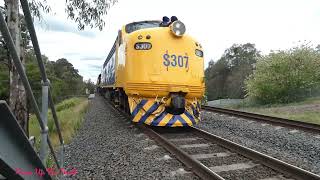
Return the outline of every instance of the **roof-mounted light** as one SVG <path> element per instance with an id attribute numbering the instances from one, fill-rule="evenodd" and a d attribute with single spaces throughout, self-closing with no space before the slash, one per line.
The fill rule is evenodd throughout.
<path id="1" fill-rule="evenodd" d="M 180 22 L 182 21 L 176 20 L 178 21 L 174 21 L 171 25 L 170 28 L 172 33 L 177 36 L 179 37 L 183 36 L 186 30 L 186 28 L 184 24 L 185 23 Z"/>

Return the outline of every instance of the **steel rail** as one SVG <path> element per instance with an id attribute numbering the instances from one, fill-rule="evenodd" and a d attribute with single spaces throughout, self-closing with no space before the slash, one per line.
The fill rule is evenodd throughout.
<path id="1" fill-rule="evenodd" d="M 208 140 L 218 144 L 232 151 L 236 151 L 238 153 L 251 159 L 256 160 L 260 163 L 275 170 L 290 176 L 296 179 L 303 180 L 320 180 L 320 176 L 300 168 L 287 163 L 267 155 L 240 145 L 228 140 L 207 132 L 198 128 L 194 127 L 192 127 L 195 133 L 196 133 L 200 136 Z"/>
<path id="2" fill-rule="evenodd" d="M 252 119 L 252 120 L 268 122 L 268 123 L 282 126 L 289 127 L 296 129 L 300 129 L 300 130 L 312 132 L 316 133 L 320 133 L 320 125 L 309 123 L 298 121 L 283 118 L 258 114 L 241 111 L 216 107 L 206 106 L 202 106 L 201 109 L 212 112 L 222 113 L 224 114 L 231 115 L 248 119 Z"/>
<path id="3" fill-rule="evenodd" d="M 146 134 L 150 136 L 163 147 L 167 150 L 172 154 L 174 154 L 177 159 L 179 160 L 189 168 L 197 175 L 202 179 L 209 180 L 215 179 L 216 180 L 224 180 L 224 178 L 223 178 L 204 165 L 200 162 L 186 153 L 178 147 L 165 138 L 160 135 L 151 129 L 143 125 L 142 125 L 140 126 L 139 126 Z"/>

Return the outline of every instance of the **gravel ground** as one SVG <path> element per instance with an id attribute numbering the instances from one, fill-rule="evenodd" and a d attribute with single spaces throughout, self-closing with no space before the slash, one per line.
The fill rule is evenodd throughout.
<path id="1" fill-rule="evenodd" d="M 272 170 L 261 165 L 258 165 L 255 167 L 244 170 L 238 170 L 226 172 L 223 172 L 219 173 L 219 175 L 226 179 L 231 180 L 236 180 L 234 179 L 241 180 L 254 180 L 268 178 L 273 177 L 278 175 L 278 173 Z"/>
<path id="2" fill-rule="evenodd" d="M 320 140 L 319 135 L 298 131 L 292 129 L 270 125 L 254 121 L 250 121 L 245 119 L 228 116 L 205 111 L 202 111 L 202 121 L 196 126 L 200 128 L 227 139 L 258 151 L 269 155 L 312 172 L 320 175 Z"/>
<path id="3" fill-rule="evenodd" d="M 183 170 L 183 165 L 178 161 L 174 159 L 167 159 L 169 153 L 160 147 L 156 146 L 155 142 L 151 140 L 138 129 L 126 120 L 120 116 L 118 112 L 110 108 L 102 97 L 96 96 L 91 105 L 80 130 L 77 135 L 70 144 L 66 146 L 66 167 L 77 169 L 78 175 L 69 178 L 76 179 L 199 179 L 196 176 Z"/>

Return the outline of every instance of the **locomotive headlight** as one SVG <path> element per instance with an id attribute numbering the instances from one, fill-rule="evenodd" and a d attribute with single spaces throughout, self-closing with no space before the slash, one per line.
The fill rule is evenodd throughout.
<path id="1" fill-rule="evenodd" d="M 175 35 L 179 37 L 183 36 L 186 30 L 186 28 L 184 24 L 185 23 L 180 22 L 182 21 L 176 20 L 178 21 L 174 21 L 171 26 L 171 32 Z"/>
<path id="2" fill-rule="evenodd" d="M 196 49 L 195 52 L 196 55 L 200 57 L 203 57 L 203 51 L 202 51 L 198 49 Z"/>
<path id="3" fill-rule="evenodd" d="M 152 48 L 152 44 L 148 42 L 138 42 L 137 44 L 136 42 L 134 46 L 135 50 L 148 50 Z"/>

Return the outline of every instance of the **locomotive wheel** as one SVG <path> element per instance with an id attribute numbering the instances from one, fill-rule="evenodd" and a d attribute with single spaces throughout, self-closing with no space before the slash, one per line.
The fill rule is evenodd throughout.
<path id="1" fill-rule="evenodd" d="M 126 111 L 129 115 L 130 113 L 129 102 L 128 101 L 128 97 L 125 93 L 125 113 Z"/>
<path id="2" fill-rule="evenodd" d="M 126 113 L 130 114 L 130 111 L 128 102 L 128 98 L 124 91 L 122 90 L 119 91 L 120 97 L 120 105 L 121 109 L 123 109 Z"/>

